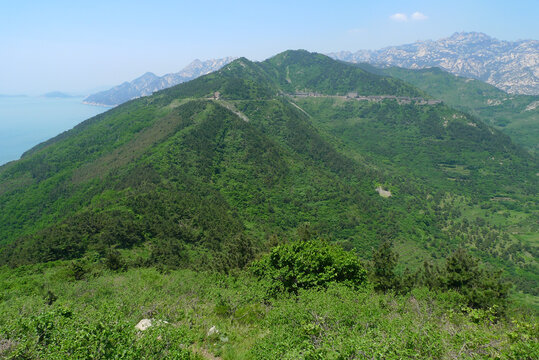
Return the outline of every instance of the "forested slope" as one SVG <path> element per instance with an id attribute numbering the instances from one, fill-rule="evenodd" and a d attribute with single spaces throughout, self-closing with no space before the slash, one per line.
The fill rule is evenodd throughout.
<path id="1" fill-rule="evenodd" d="M 415 269 L 426 259 L 435 259 L 464 245 L 492 264 L 507 269 L 522 291 L 537 291 L 537 225 L 537 159 L 513 144 L 508 137 L 473 117 L 440 104 L 424 106 L 415 100 L 403 105 L 394 100 L 365 101 L 346 97 L 348 93 L 405 97 L 411 99 L 426 98 L 425 93 L 397 79 L 379 75 L 305 51 L 289 51 L 257 64 L 241 57 L 219 71 L 141 99 L 134 100 L 91 119 L 26 153 L 22 160 L 0 167 L 0 259 L 3 264 L 15 265 L 81 257 L 90 250 L 105 256 L 108 251 L 151 244 L 152 263 L 169 262 L 182 267 L 229 269 L 246 265 L 256 254 L 272 245 L 272 238 L 287 238 L 307 223 L 312 232 L 355 249 L 368 259 L 373 247 L 387 240 L 395 242 L 402 252 L 405 263 Z M 391 192 L 391 198 L 381 197 L 376 191 L 377 187 Z M 316 96 L 295 97 L 296 92 L 312 93 Z"/>
<path id="2" fill-rule="evenodd" d="M 509 94 L 493 86 L 477 80 L 456 76 L 437 68 L 432 68 L 417 70 L 405 69 L 396 67 L 382 68 L 377 68 L 367 64 L 357 64 L 360 68 L 377 74 L 395 77 L 405 81 L 419 88 L 434 97 L 442 100 L 449 105 L 478 117 L 487 124 L 496 128 L 511 137 L 514 142 L 537 154 L 539 143 L 539 96 Z"/>

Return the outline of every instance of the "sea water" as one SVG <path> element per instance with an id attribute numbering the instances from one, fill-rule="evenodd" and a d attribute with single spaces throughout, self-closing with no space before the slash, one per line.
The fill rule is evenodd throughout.
<path id="1" fill-rule="evenodd" d="M 79 123 L 107 110 L 107 108 L 82 104 L 82 98 L 77 97 L 69 98 L 23 97 L 0 97 L 0 165 L 13 160 L 19 159 L 23 153 L 36 145 L 72 128 Z"/>

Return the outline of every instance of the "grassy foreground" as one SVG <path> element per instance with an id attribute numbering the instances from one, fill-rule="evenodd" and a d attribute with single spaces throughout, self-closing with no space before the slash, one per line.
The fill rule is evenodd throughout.
<path id="1" fill-rule="evenodd" d="M 97 262 L 81 280 L 74 280 L 72 263 L 64 261 L 9 269 L 0 268 L 0 358 L 13 359 L 239 359 L 477 359 L 537 359 L 539 354 L 537 319 L 535 314 L 510 308 L 504 317 L 497 319 L 487 310 L 471 309 L 465 306 L 461 295 L 454 291 L 436 292 L 419 287 L 404 295 L 377 292 L 369 285 L 355 289 L 334 282 L 325 289 L 300 289 L 296 295 L 282 293 L 276 297 L 269 297 L 264 283 L 247 271 L 225 274 L 187 270 L 158 271 L 154 268 L 133 268 L 123 272 L 113 272 Z M 154 319 L 154 326 L 143 332 L 135 329 L 135 325 L 143 318 Z"/>

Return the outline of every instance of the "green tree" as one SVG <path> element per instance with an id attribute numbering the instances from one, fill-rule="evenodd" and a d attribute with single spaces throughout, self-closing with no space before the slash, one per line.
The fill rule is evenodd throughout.
<path id="1" fill-rule="evenodd" d="M 398 276 L 395 274 L 395 270 L 398 260 L 398 254 L 395 253 L 392 248 L 392 243 L 388 241 L 384 241 L 373 255 L 373 281 L 376 290 L 385 292 L 391 289 L 397 289 L 399 284 Z"/>
<path id="2" fill-rule="evenodd" d="M 469 286 L 480 276 L 481 272 L 478 265 L 478 260 L 472 256 L 466 251 L 461 248 L 455 252 L 446 260 L 445 273 L 445 284 L 447 288 L 458 290 Z"/>
<path id="3" fill-rule="evenodd" d="M 430 289 L 436 289 L 440 288 L 441 284 L 440 277 L 440 270 L 437 265 L 430 261 L 425 260 L 423 264 L 423 270 L 420 277 L 420 283 L 425 286 L 426 286 Z"/>
<path id="4" fill-rule="evenodd" d="M 441 276 L 441 281 L 446 289 L 452 289 L 462 293 L 465 297 L 470 307 L 483 309 L 494 308 L 499 315 L 506 309 L 508 300 L 508 294 L 511 284 L 503 279 L 501 271 L 496 271 L 481 266 L 479 260 L 471 255 L 465 249 L 459 249 L 447 259 L 444 271 Z"/>

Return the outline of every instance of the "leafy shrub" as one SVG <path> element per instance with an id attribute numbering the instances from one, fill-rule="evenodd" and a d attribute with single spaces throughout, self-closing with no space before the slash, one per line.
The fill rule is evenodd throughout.
<path id="1" fill-rule="evenodd" d="M 514 329 L 507 334 L 510 340 L 511 345 L 509 349 L 508 359 L 537 359 L 539 356 L 539 342 L 538 340 L 539 328 L 536 322 L 531 322 L 513 320 Z"/>
<path id="2" fill-rule="evenodd" d="M 51 305 L 59 298 L 50 290 L 48 290 L 44 297 L 45 303 L 50 306 Z"/>
<path id="3" fill-rule="evenodd" d="M 179 268 L 187 263 L 187 251 L 183 242 L 179 239 L 167 238 L 165 239 L 158 239 L 154 241 L 149 261 L 150 263 L 159 265 L 166 268 L 175 269 Z"/>
<path id="4" fill-rule="evenodd" d="M 70 279 L 77 280 L 82 280 L 86 274 L 87 270 L 85 264 L 82 260 L 75 260 L 70 263 L 67 270 L 68 276 Z"/>
<path id="5" fill-rule="evenodd" d="M 126 266 L 127 266 L 121 255 L 119 251 L 115 249 L 111 249 L 107 254 L 105 258 L 105 264 L 108 269 L 113 271 L 117 271 L 126 270 Z"/>
<path id="6" fill-rule="evenodd" d="M 354 254 L 347 252 L 340 247 L 321 240 L 310 240 L 308 241 L 299 241 L 275 247 L 270 253 L 252 265 L 254 274 L 260 278 L 266 279 L 270 294 L 274 295 L 284 291 L 296 294 L 301 289 L 326 287 L 329 283 L 340 282 L 355 288 L 359 287 L 366 282 L 366 272 L 359 260 Z"/>

